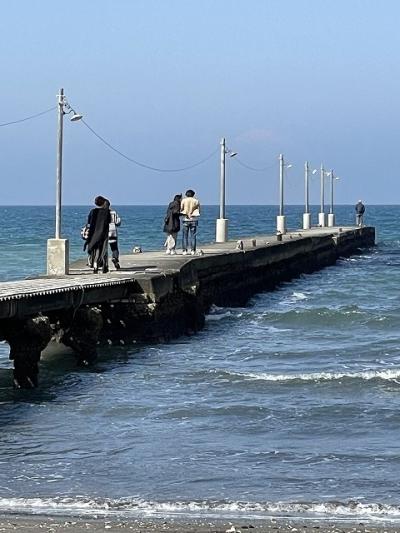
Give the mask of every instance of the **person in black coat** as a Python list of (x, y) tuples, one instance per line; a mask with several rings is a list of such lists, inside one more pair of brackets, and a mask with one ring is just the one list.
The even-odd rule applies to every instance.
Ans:
[(170, 254), (172, 255), (176, 254), (176, 245), (177, 235), (180, 230), (180, 220), (181, 204), (182, 194), (178, 194), (174, 196), (173, 201), (169, 203), (164, 221), (164, 227), (163, 231), (168, 234), (165, 244), (166, 250), (166, 254)]
[(96, 207), (91, 210), (88, 216), (88, 221), (89, 231), (88, 238), (83, 249), (87, 248), (89, 256), (88, 264), (93, 268), (94, 273), (97, 273), (100, 268), (104, 274), (108, 271), (108, 243), (109, 225), (111, 221), (110, 206), (110, 202), (105, 198), (101, 196), (97, 196), (94, 202)]

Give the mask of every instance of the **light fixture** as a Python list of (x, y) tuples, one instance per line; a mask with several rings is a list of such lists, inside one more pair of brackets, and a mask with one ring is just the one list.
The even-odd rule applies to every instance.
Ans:
[(72, 122), (81, 120), (83, 117), (84, 116), (80, 114), (75, 111), (70, 105), (67, 100), (65, 96), (64, 95), (63, 110), (63, 114), (71, 114), (72, 112), (72, 116), (70, 119)]
[(83, 117), (84, 116), (75, 112), (74, 113), (70, 120), (73, 122), (76, 121), (81, 120)]

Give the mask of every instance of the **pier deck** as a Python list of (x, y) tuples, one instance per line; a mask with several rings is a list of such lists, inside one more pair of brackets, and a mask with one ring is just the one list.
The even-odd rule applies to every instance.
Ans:
[(50, 277), (46, 276), (23, 280), (0, 283), (0, 337), (10, 344), (10, 357), (14, 362), (14, 385), (24, 387), (36, 386), (40, 353), (52, 339), (72, 347), (76, 353), (81, 364), (88, 364), (95, 359), (97, 344), (123, 344), (131, 342), (167, 340), (183, 333), (190, 333), (202, 327), (205, 314), (211, 305), (244, 305), (250, 296), (258, 291), (272, 289), (280, 282), (334, 263), (338, 257), (352, 254), (361, 248), (374, 245), (375, 228), (337, 227), (293, 231), (284, 235), (282, 241), (277, 241), (276, 235), (259, 235), (242, 239), (243, 250), (237, 248), (237, 240), (221, 244), (200, 245), (202, 255), (166, 255), (164, 251), (122, 255), (120, 259), (122, 269), (104, 274), (93, 274), (83, 260), (72, 263), (69, 276)]

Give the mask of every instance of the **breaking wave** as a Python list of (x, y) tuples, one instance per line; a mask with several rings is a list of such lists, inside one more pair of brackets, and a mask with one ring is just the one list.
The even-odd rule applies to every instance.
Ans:
[(139, 499), (129, 498), (112, 500), (108, 499), (60, 498), (0, 498), (0, 511), (5, 512), (25, 512), (40, 515), (68, 515), (95, 516), (108, 516), (115, 515), (127, 517), (172, 517), (176, 516), (187, 517), (228, 519), (237, 518), (263, 519), (274, 516), (295, 518), (344, 519), (400, 520), (400, 506), (376, 503), (362, 503), (357, 501), (309, 503), (303, 502), (268, 502), (264, 503), (250, 502), (221, 502), (215, 501), (167, 502), (147, 501)]
[(385, 370), (369, 370), (358, 372), (320, 372), (304, 373), (282, 374), (259, 373), (249, 372), (227, 372), (232, 376), (241, 377), (250, 380), (261, 380), (273, 382), (295, 382), (293, 381), (316, 382), (342, 380), (379, 380), (396, 382), (400, 377), (400, 369), (390, 369)]

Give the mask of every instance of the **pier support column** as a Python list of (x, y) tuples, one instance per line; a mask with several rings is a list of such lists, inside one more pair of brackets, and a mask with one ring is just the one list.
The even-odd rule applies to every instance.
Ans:
[(13, 322), (5, 331), (4, 336), (10, 347), (10, 353), (9, 358), (14, 361), (14, 370), (13, 375), (15, 388), (23, 388), (27, 389), (36, 387), (38, 384), (38, 374), (39, 370), (38, 365), (41, 353), (49, 342), (52, 336), (52, 331), (49, 319), (43, 316), (39, 316), (23, 322), (19, 321)]
[(311, 213), (303, 213), (303, 229), (306, 230), (311, 228)]
[(216, 243), (223, 243), (227, 241), (228, 237), (228, 219), (222, 218), (218, 218), (216, 221)]
[(47, 244), (47, 275), (65, 275), (69, 273), (69, 241), (66, 239), (57, 239), (48, 239)]
[(73, 349), (77, 356), (78, 360), (78, 364), (86, 366), (93, 362), (97, 357), (97, 345), (101, 331), (103, 327), (103, 317), (100, 309), (96, 307), (85, 307), (76, 311), (72, 324), (65, 331), (60, 341), (67, 346)]
[(279, 232), (282, 234), (286, 234), (287, 231), (286, 226), (286, 216), (282, 215), (278, 215), (277, 218), (277, 232)]
[(335, 214), (331, 213), (329, 213), (328, 216), (328, 227), (334, 227), (335, 225)]
[(320, 227), (326, 227), (326, 216), (324, 212), (320, 212), (318, 215), (318, 223)]

